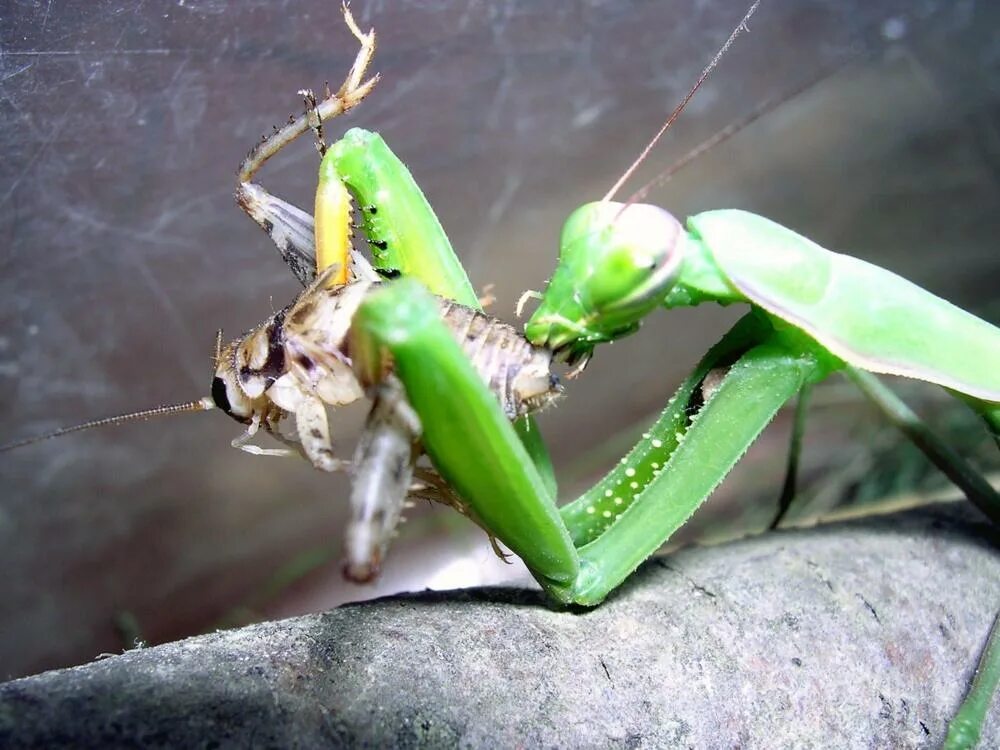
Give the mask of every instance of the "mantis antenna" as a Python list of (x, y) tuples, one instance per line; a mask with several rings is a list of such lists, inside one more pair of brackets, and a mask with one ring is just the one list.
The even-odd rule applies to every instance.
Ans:
[(207, 411), (217, 408), (210, 397), (203, 397), (194, 401), (183, 403), (159, 406), (134, 412), (90, 421), (80, 424), (55, 430), (51, 432), (10, 443), (0, 446), (0, 453), (76, 432), (104, 426), (116, 425), (131, 421), (148, 419), (155, 417), (190, 412)]
[(750, 112), (715, 133), (697, 145), (666, 169), (636, 191), (625, 202), (625, 206), (640, 202), (655, 188), (664, 185), (679, 171), (705, 153), (739, 133), (762, 117), (795, 98), (840, 70), (847, 61), (842, 61), (823, 69), (790, 90), (779, 95), (768, 97), (755, 106)]
[(702, 72), (695, 83), (686, 95), (674, 109), (661, 127), (635, 160), (601, 200), (610, 201), (618, 191), (647, 157), (662, 136), (674, 122), (736, 39), (744, 30), (748, 30), (747, 23), (760, 4), (760, 0), (756, 0), (749, 8), (740, 22), (717, 52), (711, 61)]

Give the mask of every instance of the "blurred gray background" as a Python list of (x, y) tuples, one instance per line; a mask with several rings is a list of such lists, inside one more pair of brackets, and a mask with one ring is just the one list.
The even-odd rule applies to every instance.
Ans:
[[(298, 288), (267, 239), (232, 201), (236, 165), (257, 137), (302, 108), (297, 89), (340, 83), (357, 50), (334, 2), (75, 2), (8, 0), (0, 9), (0, 390), (4, 419), (1, 442), (93, 418), (207, 394), (214, 332), (239, 333), (288, 303)], [(401, 590), (468, 585), (506, 579), (520, 571), (495, 559), (482, 532), (449, 510), (417, 508), (376, 586), (356, 588), (339, 580), (339, 538), (348, 486), (297, 461), (250, 457), (229, 447), (240, 426), (214, 412), (86, 433), (0, 455), (0, 678), (83, 661), (143, 639), (154, 643), (230, 623), (299, 613)], [(1000, 237), (1000, 5), (983, 1), (768, 0), (634, 183), (636, 188), (710, 134), (833, 65), (840, 69), (690, 166), (649, 198), (681, 216), (709, 208), (739, 207), (765, 214), (833, 248), (876, 261), (995, 321)], [(745, 0), (561, 2), (356, 2), (358, 21), (380, 34), (373, 68), (384, 76), (373, 95), (328, 134), (356, 125), (380, 131), (422, 185), (477, 286), (495, 283), (493, 312), (509, 319), (520, 291), (541, 287), (554, 264), (561, 221), (577, 204), (601, 197), (688, 88), (745, 11)], [(658, 316), (640, 335), (602, 351), (559, 407), (541, 416), (568, 496), (608, 465), (739, 311), (702, 309)], [(818, 423), (810, 430), (806, 470), (833, 503), (879, 473), (878, 451), (896, 451), (894, 435), (874, 426), (842, 383), (817, 396)], [(788, 418), (781, 418), (722, 489), (714, 514), (728, 531), (763, 523), (745, 513), (754, 497), (774, 498), (781, 480)], [(310, 206), (318, 157), (305, 139), (266, 167), (259, 181), (301, 206)], [(337, 416), (338, 445), (349, 454), (364, 406)], [(920, 480), (922, 463), (893, 454), (888, 460)], [(702, 515), (698, 532), (720, 534)]]

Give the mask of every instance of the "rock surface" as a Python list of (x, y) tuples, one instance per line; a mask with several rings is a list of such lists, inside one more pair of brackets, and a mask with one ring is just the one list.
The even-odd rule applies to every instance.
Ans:
[[(999, 533), (966, 504), (937, 506), (886, 517), (772, 534), (712, 548), (693, 548), (650, 561), (611, 599), (594, 611), (555, 612), (531, 589), (492, 589), (416, 594), (338, 608), (330, 612), (206, 635), (0, 685), (0, 747), (157, 747), (478, 746), (678, 748), (938, 747), (966, 686), (1000, 600)], [(1000, 747), (1000, 705), (993, 706), (981, 747)]]

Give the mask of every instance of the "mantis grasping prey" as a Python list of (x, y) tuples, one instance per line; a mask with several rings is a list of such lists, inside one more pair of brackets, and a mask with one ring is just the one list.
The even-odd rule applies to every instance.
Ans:
[[(739, 405), (741, 370), (764, 385), (769, 399), (749, 421), (741, 438), (749, 441), (783, 399), (804, 382), (840, 365), (838, 360), (815, 347), (814, 340), (775, 322), (774, 311), (754, 314), (718, 347), (685, 385), (691, 403), (704, 397), (697, 422), (689, 426), (686, 414), (676, 413), (666, 426), (688, 431), (681, 446), (670, 445), (670, 435), (651, 436), (641, 449), (650, 453), (662, 450), (663, 460), (624, 467), (620, 484), (601, 485), (595, 500), (611, 503), (573, 503), (581, 518), (574, 520), (572, 511), (556, 511), (551, 494), (534, 471), (504, 419), (498, 419), (494, 396), (469, 381), (469, 367), (463, 356), (442, 337), (429, 301), (410, 279), (403, 279), (364, 303), (352, 329), (352, 350), (365, 378), (376, 382), (383, 376), (381, 351), (392, 350), (399, 366), (399, 374), (425, 427), (425, 443), (442, 469), (473, 454), (478, 462), (498, 460), (477, 478), (455, 471), (449, 478), (475, 509), (483, 524), (523, 555), (548, 591), (558, 599), (594, 603), (624, 577), (637, 561), (660, 542), (637, 538), (640, 524), (628, 519), (648, 520), (662, 539), (663, 517), (678, 525), (690, 510), (659, 513), (657, 495), (664, 495), (663, 477), (702, 486), (719, 480), (727, 466), (689, 472), (678, 456), (712, 452), (695, 438), (710, 433), (711, 415), (722, 414), (726, 404)], [(586, 322), (562, 309), (545, 313), (545, 305), (561, 305), (558, 289), (550, 287), (542, 310), (534, 316), (531, 334), (541, 337), (563, 336), (559, 343), (568, 354), (585, 354), (593, 341), (584, 340), (589, 329), (581, 323), (609, 324), (603, 335), (610, 339), (631, 329), (641, 315), (669, 297), (664, 285), (677, 270), (683, 286), (695, 287), (675, 264), (661, 261), (653, 284), (643, 277), (595, 274), (583, 266), (573, 268), (598, 286), (596, 297), (612, 304), (579, 314), (595, 316)], [(638, 228), (652, 259), (658, 252), (696, 244), (682, 238), (679, 228), (655, 211), (630, 207), (578, 220), (577, 227), (594, 219), (605, 241), (626, 234), (626, 251), (633, 247), (627, 228)], [(411, 259), (386, 261), (383, 270), (399, 271), (433, 285), (448, 277), (444, 260), (426, 257), (422, 244), (398, 246), (415, 252)], [(369, 204), (387, 228), (404, 226), (404, 216), (411, 206), (397, 206), (379, 197)], [(757, 300), (722, 273), (707, 290), (719, 298)], [(340, 146), (341, 156), (369, 157), (362, 134)], [(706, 395), (700, 385), (706, 373), (729, 369), (714, 393)], [(674, 245), (650, 234), (650, 223), (658, 224), (679, 239)], [(331, 160), (321, 182), (321, 196), (341, 171)], [(452, 281), (446, 291), (458, 297), (461, 281)], [(632, 496), (647, 480), (650, 486), (632, 503)], [(539, 516), (528, 523), (519, 507)], [(593, 234), (583, 231), (583, 245), (590, 247)], [(496, 500), (514, 507), (497, 508)], [(670, 452), (671, 469), (663, 468)], [(325, 217), (326, 203), (317, 213)], [(432, 359), (441, 365), (427, 368)], [(387, 241), (373, 234), (374, 242)], [(504, 476), (494, 477), (499, 466)]]
[[(981, 415), (996, 439), (1000, 434), (1000, 330), (881, 268), (828, 251), (767, 219), (737, 211), (713, 211), (690, 218), (686, 228), (666, 211), (650, 205), (611, 203), (610, 197), (578, 209), (563, 230), (559, 265), (526, 329), (528, 340), (566, 354), (571, 361), (588, 358), (596, 345), (636, 331), (642, 318), (657, 308), (713, 302), (750, 304), (751, 310), (703, 359), (650, 431), (609, 475), (573, 502), (560, 508), (498, 405), (447, 332), (420, 281), (451, 297), (463, 294), (462, 284), (449, 281), (447, 266), (402, 233), (388, 241), (389, 250), (404, 251), (389, 261), (404, 277), (362, 301), (351, 327), (351, 353), (364, 382), (377, 382), (386, 375), (386, 354), (422, 424), (424, 448), (482, 525), (521, 557), (545, 591), (559, 602), (597, 605), (672, 534), (702, 503), (783, 404), (807, 386), (843, 369), (872, 392), (871, 371), (917, 378), (947, 387)], [(379, 226), (366, 222), (369, 239), (378, 245), (395, 225), (395, 211), (374, 198), (393, 185), (378, 182), (378, 174), (391, 173), (387, 153), (368, 149), (369, 138), (355, 131), (323, 158), (319, 195), (343, 179), (363, 205), (376, 206)], [(996, 493), (982, 483), (966, 490), (994, 520), (1000, 520)], [(401, 228), (422, 207), (398, 206)], [(853, 306), (859, 296), (878, 306), (873, 310)], [(317, 205), (317, 222), (328, 207)]]
[[(995, 436), (1000, 432), (1000, 330), (878, 267), (831, 252), (764, 218), (736, 211), (709, 212), (691, 218), (686, 228), (662, 208), (606, 200), (584, 206), (570, 217), (563, 232), (559, 264), (526, 329), (528, 340), (581, 362), (597, 345), (637, 331), (641, 319), (656, 308), (709, 303), (749, 303), (752, 309), (703, 359), (650, 431), (608, 476), (572, 503), (560, 507), (515, 431), (440, 319), (437, 305), (424, 288), (462, 301), (472, 288), (437, 239), (437, 223), (422, 200), (401, 202), (403, 168), (377, 136), (354, 129), (326, 153), (321, 167), (316, 210), (318, 264), (345, 264), (340, 235), (346, 233), (344, 184), (362, 208), (364, 233), (375, 248), (375, 267), (404, 276), (361, 301), (350, 328), (350, 352), (362, 382), (377, 383), (389, 376), (387, 357), (421, 423), (425, 451), (480, 524), (522, 558), (545, 591), (559, 602), (595, 606), (671, 536), (712, 491), (783, 404), (806, 387), (842, 369), (878, 396), (869, 371), (919, 378), (948, 388), (979, 412)], [(994, 520), (1000, 517), (995, 491), (974, 477), (964, 488)], [(876, 314), (852, 304), (859, 296), (878, 306)]]

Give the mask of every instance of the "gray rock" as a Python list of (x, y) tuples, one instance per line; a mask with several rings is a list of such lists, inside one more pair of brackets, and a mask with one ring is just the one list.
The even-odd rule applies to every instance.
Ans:
[[(487, 589), (399, 596), (314, 615), (206, 635), (0, 685), (0, 746), (153, 747), (479, 746), (679, 748), (937, 748), (966, 687), (1000, 600), (999, 534), (969, 506), (942, 505), (891, 516), (768, 535), (711, 548), (692, 548), (648, 562), (619, 592), (598, 609), (572, 612), (552, 610), (532, 589)], [(1000, 706), (994, 704), (981, 746), (1000, 747)]]

